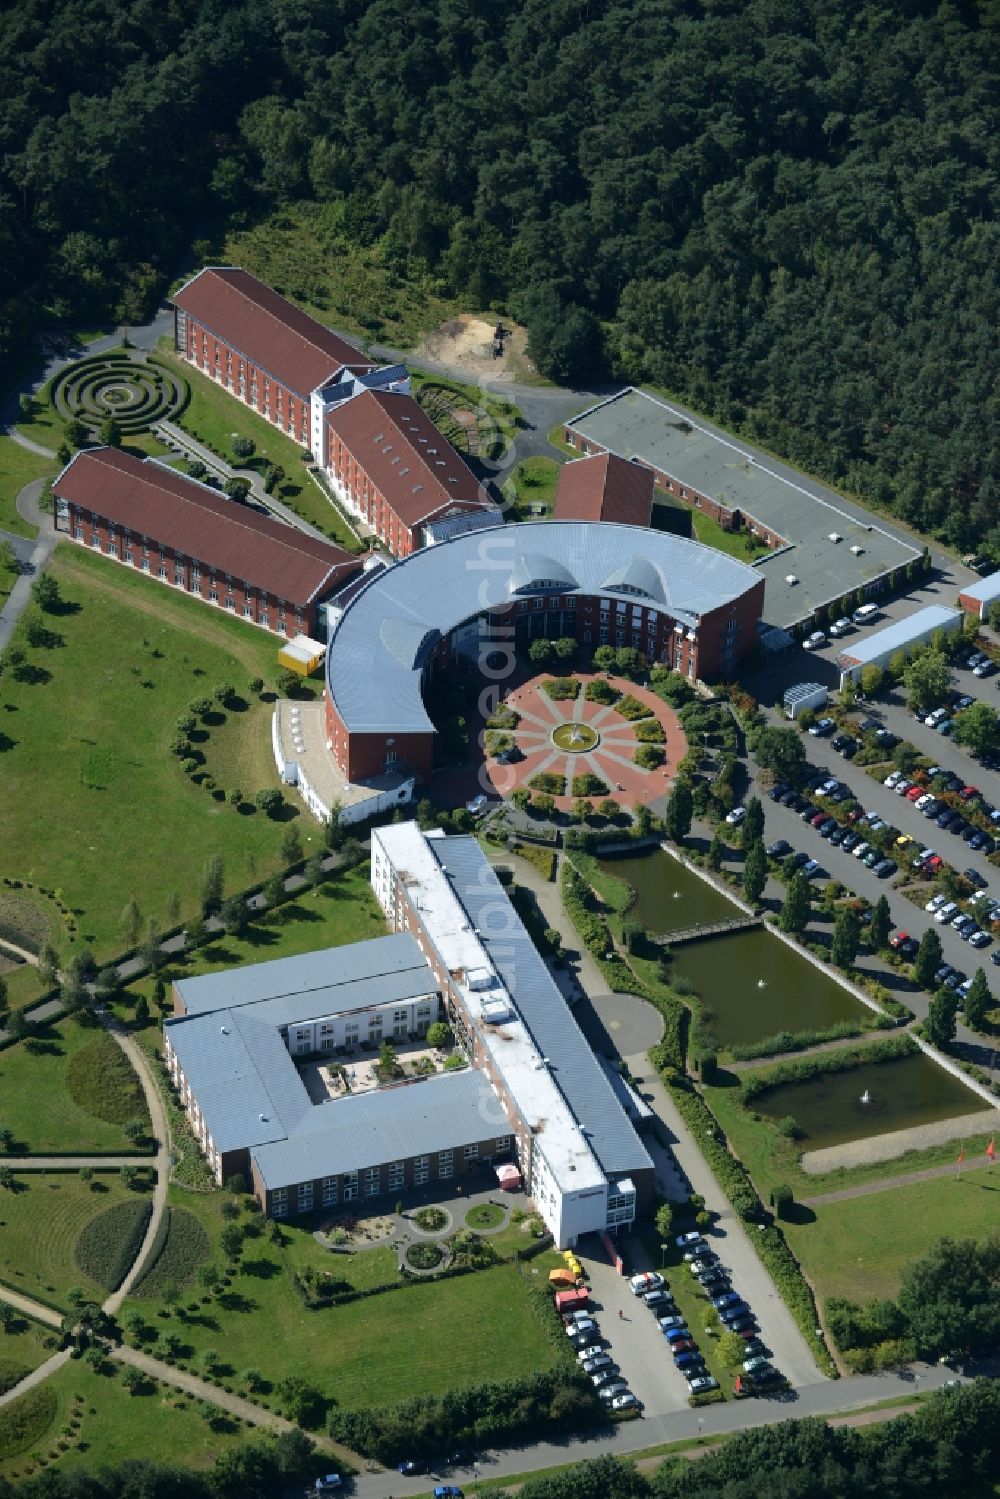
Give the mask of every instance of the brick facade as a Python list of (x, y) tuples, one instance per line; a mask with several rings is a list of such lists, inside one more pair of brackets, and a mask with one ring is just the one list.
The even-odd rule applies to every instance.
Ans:
[(189, 314), (175, 308), (175, 343), (178, 350), (189, 362), (305, 449), (310, 448), (310, 393), (294, 390), (251, 360)]

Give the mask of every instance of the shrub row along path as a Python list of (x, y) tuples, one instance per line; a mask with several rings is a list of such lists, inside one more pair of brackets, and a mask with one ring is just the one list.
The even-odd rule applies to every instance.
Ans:
[[(214, 1405), (242, 1421), (277, 1432), (290, 1432), (297, 1429), (292, 1422), (274, 1412), (263, 1408), (229, 1391), (127, 1345), (122, 1345), (112, 1350), (112, 1357), (119, 1362), (137, 1369), (147, 1377), (173, 1386)], [(356, 1467), (364, 1462), (359, 1456), (321, 1433), (311, 1432), (310, 1437), (321, 1450)]]
[(148, 1167), (153, 1164), (153, 1159), (147, 1154), (114, 1155), (48, 1156), (41, 1155), (5, 1156), (5, 1162), (14, 1172), (33, 1171), (63, 1171), (83, 1169), (102, 1169), (119, 1168), (127, 1166)]

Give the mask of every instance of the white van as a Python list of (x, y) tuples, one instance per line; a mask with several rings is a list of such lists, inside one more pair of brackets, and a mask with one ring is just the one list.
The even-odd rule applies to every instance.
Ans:
[(852, 622), (858, 625), (866, 625), (871, 623), (880, 616), (880, 608), (875, 603), (870, 603), (862, 606), (851, 615)]

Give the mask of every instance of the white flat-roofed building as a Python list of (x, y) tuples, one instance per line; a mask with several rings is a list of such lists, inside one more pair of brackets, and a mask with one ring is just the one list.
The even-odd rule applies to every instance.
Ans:
[(501, 885), (474, 839), (423, 833), (413, 822), (372, 831), (372, 885), (393, 929), (412, 933), (439, 980), (453, 1026), (472, 1057), (489, 1078), (512, 1126), (521, 1172), (545, 1222), (559, 1245), (573, 1245), (582, 1234), (627, 1225), (652, 1188), (653, 1164)]
[(938, 632), (951, 633), (961, 627), (963, 616), (961, 611), (933, 603), (857, 641), (838, 655), (837, 664), (841, 674), (841, 688), (849, 677), (858, 681), (862, 669), (869, 665), (885, 668), (893, 656), (899, 652), (909, 655), (918, 647), (931, 641)]

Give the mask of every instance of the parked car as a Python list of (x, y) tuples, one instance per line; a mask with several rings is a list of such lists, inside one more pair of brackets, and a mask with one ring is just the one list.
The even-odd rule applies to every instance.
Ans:
[(901, 930), (892, 935), (889, 940), (889, 945), (892, 950), (899, 950), (904, 943), (911, 940), (909, 934)]
[(861, 841), (860, 836), (855, 832), (849, 830), (843, 840), (841, 846), (844, 851), (852, 853)]
[(982, 949), (990, 945), (993, 940), (992, 936), (987, 932), (982, 929), (970, 936), (970, 945), (977, 949)]
[(639, 1405), (638, 1399), (631, 1391), (625, 1390), (613, 1398), (611, 1403), (614, 1410), (621, 1410), (633, 1408)]
[(934, 727), (943, 719), (947, 716), (947, 710), (940, 707), (933, 710), (926, 715), (924, 719), (925, 726)]
[(342, 1487), (342, 1480), (339, 1474), (328, 1474), (316, 1478), (313, 1485), (313, 1492), (318, 1493), (323, 1493), (334, 1492)]
[(599, 1330), (596, 1321), (592, 1318), (582, 1318), (568, 1325), (566, 1329), (568, 1335), (572, 1338), (577, 1337), (584, 1333), (592, 1333), (597, 1336)]
[(845, 840), (849, 835), (849, 830), (845, 827), (838, 824), (830, 835), (829, 840), (832, 846), (842, 846)]
[(810, 859), (802, 866), (803, 873), (809, 878), (817, 877), (822, 871), (822, 867), (816, 860)]
[(666, 1309), (674, 1304), (674, 1298), (671, 1292), (664, 1289), (646, 1293), (642, 1298), (646, 1306), (654, 1311), (658, 1311), (660, 1315), (667, 1315)]
[(862, 862), (868, 869), (874, 869), (875, 865), (881, 862), (882, 856), (878, 849), (872, 848), (864, 855)]
[(961, 787), (958, 791), (959, 798), (964, 801), (971, 801), (980, 794), (977, 787), (970, 785), (966, 785)]
[(871, 848), (870, 844), (863, 840), (858, 842), (852, 851), (852, 856), (858, 859), (862, 859)]
[(728, 1285), (729, 1279), (729, 1273), (720, 1265), (714, 1265), (700, 1273), (696, 1277), (701, 1285), (709, 1292), (714, 1286), (718, 1295), (724, 1285)]
[(838, 825), (835, 818), (827, 817), (823, 821), (816, 825), (821, 837), (828, 838), (837, 829)]
[(463, 1492), (460, 1487), (453, 1485), (438, 1485), (433, 1489), (434, 1499), (463, 1499)]
[(693, 1243), (700, 1241), (703, 1237), (700, 1231), (688, 1231), (679, 1235), (675, 1239), (675, 1244), (678, 1249), (683, 1249)]
[(397, 1471), (405, 1476), (413, 1476), (423, 1474), (427, 1465), (422, 1460), (416, 1459), (409, 1459), (399, 1462)]
[(584, 1362), (601, 1354), (605, 1351), (603, 1343), (597, 1343), (589, 1344), (577, 1350), (577, 1356), (580, 1362)]
[(789, 789), (785, 783), (778, 783), (773, 786), (768, 794), (771, 800), (776, 803), (779, 802)]
[(757, 1355), (747, 1359), (742, 1363), (742, 1368), (745, 1373), (754, 1374), (756, 1371), (771, 1367), (769, 1361), (765, 1356)]
[(719, 1295), (712, 1298), (712, 1305), (718, 1310), (740, 1303), (742, 1299), (738, 1293), (734, 1292), (728, 1292)]
[(688, 1245), (683, 1252), (683, 1260), (689, 1264), (706, 1253), (712, 1253), (707, 1241), (702, 1238), (696, 1240)]
[(881, 860), (873, 866), (873, 871), (878, 878), (883, 879), (889, 878), (897, 872), (898, 866), (893, 860), (886, 858)]
[(603, 1368), (609, 1368), (612, 1364), (612, 1359), (606, 1353), (602, 1352), (600, 1354), (584, 1362), (582, 1366), (584, 1372), (588, 1374), (592, 1374)]
[(750, 1311), (738, 1318), (728, 1321), (727, 1330), (736, 1332), (746, 1340), (756, 1335), (757, 1329), (756, 1322)]
[(766, 852), (767, 856), (773, 858), (783, 858), (792, 851), (791, 845), (784, 839), (778, 839), (767, 847)]
[(811, 736), (816, 737), (826, 737), (833, 733), (836, 726), (835, 720), (829, 717), (823, 717), (810, 726), (808, 731)]
[(685, 1337), (672, 1340), (670, 1344), (670, 1348), (676, 1363), (678, 1358), (688, 1356), (693, 1352), (697, 1353), (697, 1344), (693, 1338), (689, 1337)]
[(639, 1296), (649, 1291), (662, 1288), (665, 1284), (663, 1276), (655, 1272), (642, 1272), (631, 1277), (629, 1284), (633, 1295)]
[(749, 1314), (749, 1306), (741, 1300), (734, 1304), (721, 1309), (719, 1314), (722, 1321), (727, 1324), (732, 1322), (739, 1321)]
[(624, 1385), (625, 1383), (620, 1374), (612, 1369), (599, 1371), (591, 1376), (591, 1383), (599, 1390), (611, 1382), (620, 1381)]
[(769, 1355), (770, 1351), (766, 1346), (761, 1338), (754, 1336), (746, 1342), (746, 1351), (748, 1356), (761, 1355)]
[(599, 1398), (609, 1403), (628, 1390), (628, 1383), (619, 1375), (612, 1381), (598, 1389), (597, 1393)]
[(893, 769), (884, 779), (883, 784), (888, 788), (893, 789), (904, 778), (902, 772), (898, 769)]
[(718, 1388), (718, 1383), (715, 1378), (709, 1375), (701, 1375), (688, 1381), (691, 1394), (698, 1394), (707, 1393)]
[(745, 819), (747, 814), (745, 806), (737, 806), (727, 815), (725, 820), (728, 825), (735, 827), (740, 826)]
[(853, 631), (853, 627), (851, 619), (845, 616), (835, 620), (829, 628), (829, 634), (835, 638), (839, 638)]
[(692, 1370), (704, 1365), (704, 1358), (695, 1348), (681, 1352), (676, 1352), (674, 1358), (675, 1367), (683, 1371)]
[(990, 660), (986, 660), (973, 667), (973, 675), (978, 678), (984, 678), (990, 676), (997, 670), (994, 662)]
[(660, 1329), (666, 1334), (674, 1330), (681, 1328), (686, 1328), (685, 1318), (679, 1314), (673, 1313), (657, 1319)]
[(821, 631), (815, 631), (809, 635), (803, 643), (804, 650), (816, 650), (827, 644), (827, 637), (825, 633)]

